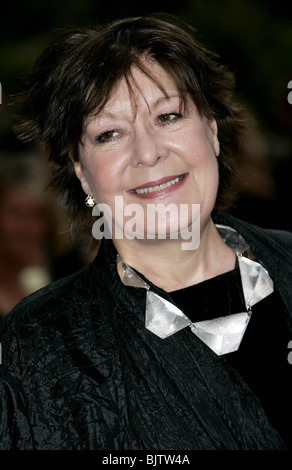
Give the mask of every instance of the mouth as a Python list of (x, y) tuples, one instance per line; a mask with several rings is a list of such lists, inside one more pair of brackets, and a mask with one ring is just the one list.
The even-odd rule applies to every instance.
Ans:
[(175, 187), (187, 176), (187, 172), (185, 174), (166, 177), (156, 181), (150, 182), (135, 188), (129, 191), (143, 197), (156, 197), (159, 193), (167, 191), (171, 191)]

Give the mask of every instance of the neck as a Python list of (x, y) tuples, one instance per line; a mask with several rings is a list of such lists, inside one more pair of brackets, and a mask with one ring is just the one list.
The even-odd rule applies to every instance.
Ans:
[(123, 260), (129, 265), (145, 276), (152, 283), (168, 292), (180, 289), (203, 281), (233, 269), (235, 265), (235, 254), (222, 240), (211, 218), (201, 231), (199, 248), (191, 250), (181, 250), (181, 240), (132, 240), (120, 239), (114, 241), (117, 250)]

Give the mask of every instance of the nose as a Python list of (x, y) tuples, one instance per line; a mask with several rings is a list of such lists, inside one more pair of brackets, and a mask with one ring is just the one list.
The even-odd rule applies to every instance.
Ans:
[(155, 166), (158, 160), (166, 156), (167, 152), (166, 148), (157, 134), (149, 129), (145, 127), (135, 131), (135, 145), (133, 146), (132, 161), (133, 166), (142, 166), (140, 165), (151, 167)]

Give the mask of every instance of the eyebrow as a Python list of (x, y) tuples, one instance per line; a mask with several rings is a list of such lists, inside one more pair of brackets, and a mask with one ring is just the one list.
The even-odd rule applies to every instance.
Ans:
[(178, 98), (180, 101), (180, 96), (176, 94), (177, 95), (169, 95), (171, 96), (166, 95), (158, 98), (154, 103), (152, 103), (150, 107), (154, 107), (154, 108), (159, 105), (161, 101), (165, 101), (170, 100), (174, 98)]
[[(96, 114), (86, 118), (84, 129), (86, 129), (91, 122), (106, 117), (112, 119), (116, 119), (118, 116), (118, 114), (114, 113), (103, 108), (100, 112)], [(159, 97), (159, 98), (151, 103), (150, 104), (149, 109), (153, 108), (155, 109), (161, 102), (165, 101), (169, 101), (176, 98), (181, 99), (179, 95), (175, 94), (176, 95), (171, 95), (169, 96), (167, 95)]]

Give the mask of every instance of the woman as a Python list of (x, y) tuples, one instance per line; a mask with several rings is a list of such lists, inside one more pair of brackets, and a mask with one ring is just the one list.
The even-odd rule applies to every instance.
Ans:
[[(211, 53), (193, 39), (191, 32), (155, 16), (122, 20), (100, 29), (73, 32), (60, 38), (41, 55), (30, 76), (28, 88), (19, 98), (19, 106), (24, 118), (18, 130), (23, 140), (40, 139), (46, 143), (54, 166), (53, 182), (66, 198), (74, 232), (92, 231), (97, 240), (103, 236), (96, 259), (80, 272), (55, 283), (22, 301), (7, 317), (2, 328), (1, 447), (5, 449), (181, 449), (284, 449), (292, 445), (288, 430), (291, 407), (288, 390), (289, 369), (287, 344), (291, 337), (291, 234), (263, 230), (218, 211), (227, 201), (240, 137), (245, 125), (242, 112), (231, 100), (233, 78)], [(92, 213), (100, 217), (94, 222)]]

